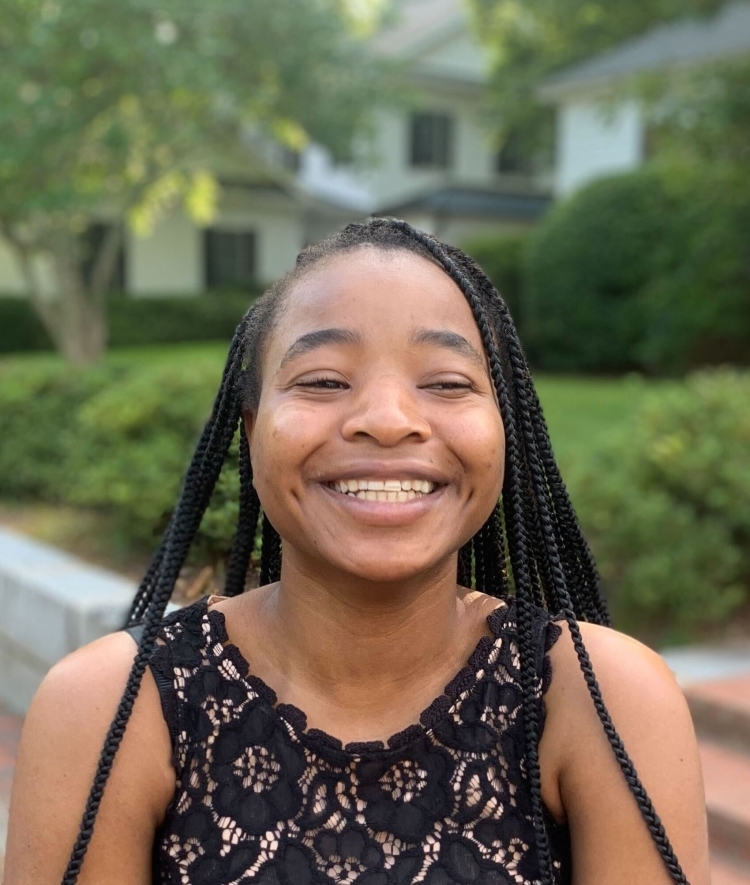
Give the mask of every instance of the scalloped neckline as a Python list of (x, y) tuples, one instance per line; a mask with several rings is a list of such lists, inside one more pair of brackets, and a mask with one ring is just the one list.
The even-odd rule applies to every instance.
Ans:
[(492, 635), (480, 636), (466, 663), (446, 685), (443, 691), (420, 714), (419, 721), (392, 735), (385, 741), (344, 742), (323, 730), (307, 728), (308, 717), (306, 713), (296, 705), (279, 703), (276, 691), (255, 674), (238, 646), (228, 638), (225, 615), (221, 610), (210, 607), (210, 601), (229, 598), (213, 595), (201, 601), (209, 631), (208, 640), (215, 657), (229, 659), (237, 669), (241, 677), (267, 705), (289, 733), (300, 742), (357, 757), (366, 756), (370, 758), (400, 750), (432, 734), (437, 725), (456, 712), (468, 695), (475, 690), (484, 675), (484, 668), (491, 652), (503, 638), (500, 633), (501, 627), (510, 614), (513, 602), (512, 598), (498, 597), (501, 603), (485, 617)]

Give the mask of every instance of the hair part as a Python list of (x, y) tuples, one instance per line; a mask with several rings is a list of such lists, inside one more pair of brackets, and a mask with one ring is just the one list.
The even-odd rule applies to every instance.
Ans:
[(232, 439), (239, 428), (241, 436), (239, 473), (240, 501), (238, 524), (230, 555), (225, 592), (234, 596), (245, 590), (251, 552), (259, 531), (261, 538), (261, 583), (279, 580), (282, 557), (281, 539), (263, 512), (252, 482), (252, 468), (240, 413), (256, 410), (261, 397), (263, 349), (295, 284), (314, 267), (336, 255), (364, 247), (412, 252), (437, 265), (454, 281), (469, 304), (480, 331), (504, 425), (506, 441), (505, 474), (501, 499), (477, 534), (458, 551), (457, 582), (495, 596), (514, 595), (517, 606), (525, 749), (542, 885), (554, 885), (554, 875), (541, 795), (538, 748), (542, 730), (532, 628), (535, 607), (560, 615), (567, 622), (586, 684), (610, 745), (673, 881), (688, 885), (662, 824), (608, 715), (577, 621), (610, 624), (599, 586), (598, 575), (552, 453), (548, 432), (528, 366), (507, 306), (478, 265), (463, 252), (396, 219), (378, 218), (362, 224), (351, 224), (333, 236), (300, 252), (295, 267), (272, 287), (245, 315), (235, 334), (213, 410), (184, 479), (182, 491), (164, 537), (134, 599), (127, 625), (143, 622), (143, 634), (123, 698), (106, 739), (79, 832), (62, 885), (75, 885), (90, 840), (98, 807), (157, 636), (164, 611), (208, 504)]

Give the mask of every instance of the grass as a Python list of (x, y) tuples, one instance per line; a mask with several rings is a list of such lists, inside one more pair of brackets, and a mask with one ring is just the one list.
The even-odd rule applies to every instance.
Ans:
[(647, 381), (636, 375), (613, 378), (542, 375), (534, 379), (549, 429), (554, 453), (563, 471), (569, 470), (586, 461), (610, 438), (624, 430), (646, 395), (660, 382)]
[[(188, 360), (193, 361), (198, 360), (210, 365), (215, 364), (219, 378), (229, 346), (228, 342), (191, 342), (180, 344), (147, 345), (119, 348), (110, 351), (105, 355), (104, 364), (121, 365), (138, 361), (150, 364), (156, 364)], [(26, 366), (53, 367), (57, 366), (62, 370), (68, 366), (58, 354), (48, 352), (0, 355), (0, 374), (4, 367)]]

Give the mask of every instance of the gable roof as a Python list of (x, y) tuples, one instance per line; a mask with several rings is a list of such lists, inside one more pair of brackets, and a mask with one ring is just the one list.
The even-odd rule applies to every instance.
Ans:
[(588, 91), (635, 74), (644, 73), (668, 66), (693, 64), (750, 52), (750, 2), (741, 1), (728, 4), (711, 17), (691, 17), (660, 25), (596, 57), (565, 69), (545, 82), (539, 90), (540, 99), (552, 102), (576, 93)]
[(387, 57), (404, 59), (414, 56), (456, 34), (457, 30), (465, 29), (468, 13), (462, 0), (399, 0), (393, 23), (388, 25), (372, 41), (374, 51), (378, 54)]
[(418, 211), (449, 217), (488, 218), (521, 221), (537, 221), (551, 205), (551, 199), (547, 194), (513, 193), (489, 187), (463, 186), (454, 184), (427, 190), (401, 201), (381, 207), (374, 215), (381, 216), (400, 216), (405, 213)]

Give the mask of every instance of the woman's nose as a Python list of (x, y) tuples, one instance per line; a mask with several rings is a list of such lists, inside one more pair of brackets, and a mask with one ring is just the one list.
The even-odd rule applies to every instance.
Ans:
[(384, 375), (361, 389), (357, 396), (350, 398), (351, 409), (342, 426), (342, 435), (347, 439), (353, 440), (359, 437), (369, 437), (382, 446), (391, 447), (411, 437), (415, 441), (425, 441), (431, 436), (431, 428), (419, 401), (418, 390), (399, 379)]

